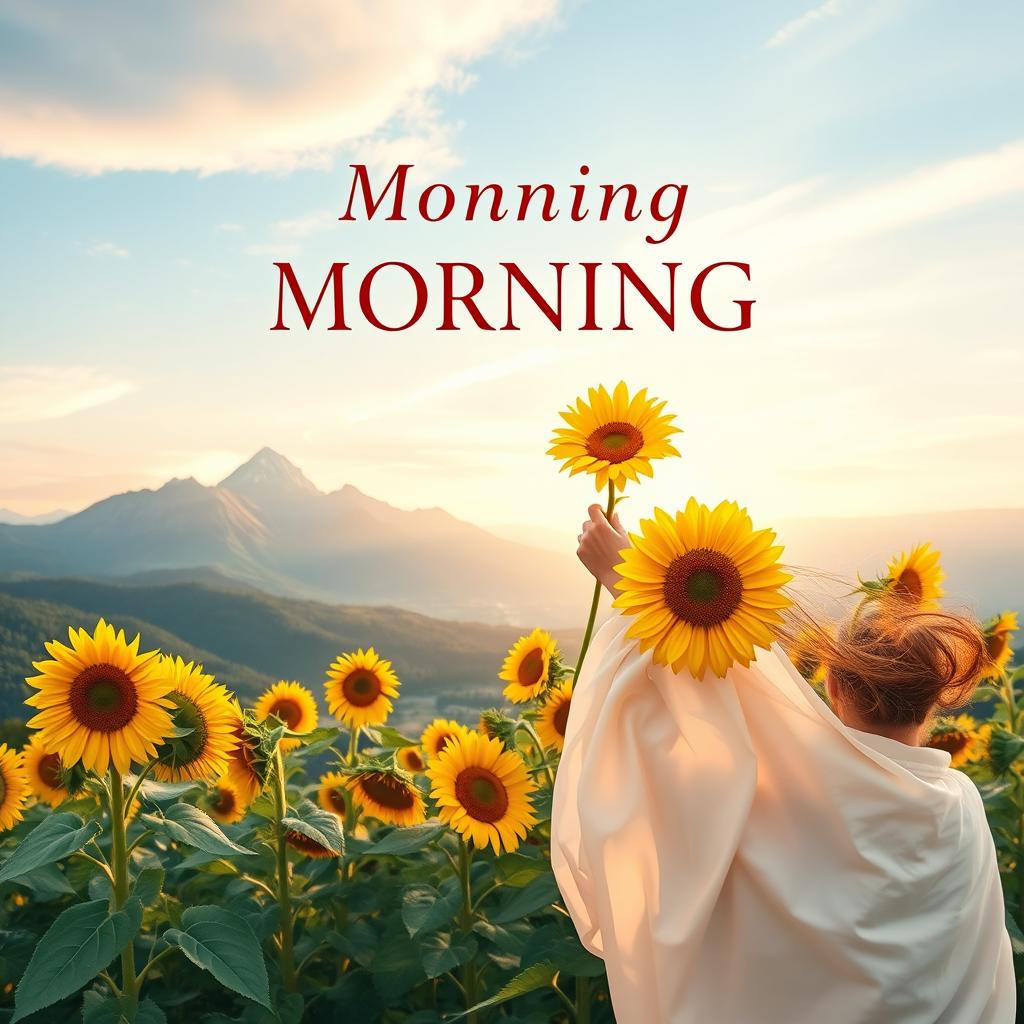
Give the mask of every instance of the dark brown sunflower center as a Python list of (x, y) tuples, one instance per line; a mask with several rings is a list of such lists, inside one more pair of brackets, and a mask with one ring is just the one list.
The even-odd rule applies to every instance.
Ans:
[(38, 776), (45, 785), (54, 789), (64, 789), (61, 774), (61, 760), (58, 754), (46, 754), (40, 760), (37, 768)]
[(970, 737), (967, 733), (957, 730), (953, 730), (935, 735), (928, 740), (928, 746), (937, 749), (945, 751), (952, 755), (956, 755), (965, 749), (970, 741)]
[(423, 760), (416, 749), (408, 748), (404, 751), (403, 758), (406, 766), (413, 771), (419, 771), (423, 770), (425, 766)]
[(222, 815), (229, 815), (235, 810), (236, 804), (236, 797), (233, 791), (226, 788), (218, 788), (212, 806), (215, 813)]
[(663, 583), (663, 593), (666, 604), (678, 618), (695, 626), (707, 628), (727, 620), (740, 604), (743, 591), (742, 579), (736, 565), (721, 552), (706, 548), (697, 548), (675, 558), (668, 566)]
[(381, 692), (381, 684), (377, 677), (374, 673), (364, 670), (357, 670), (347, 675), (342, 684), (342, 689), (347, 701), (357, 707), (364, 707), (372, 704)]
[(7, 783), (2, 768), (0, 768), (0, 807), (2, 807), (7, 789)]
[(535, 686), (543, 680), (545, 674), (544, 653), (540, 648), (534, 648), (521, 660), (517, 672), (517, 679), (521, 686)]
[(327, 800), (333, 810), (340, 815), (345, 815), (347, 810), (346, 802), (344, 793), (337, 787), (333, 787), (328, 791)]
[(302, 711), (298, 704), (294, 701), (290, 699), (279, 699), (273, 703), (270, 709), (270, 713), (280, 719), (288, 729), (294, 730), (302, 720)]
[(999, 632), (989, 635), (986, 639), (987, 652), (990, 659), (997, 660), (1004, 654), (1008, 646), (1008, 637), (1006, 633)]
[(285, 840), (295, 849), (309, 856), (327, 858), (336, 856), (335, 851), (323, 846), (309, 837), (297, 831), (287, 831)]
[(167, 745), (167, 761), (178, 767), (192, 763), (203, 756), (207, 751), (209, 732), (206, 719), (201, 709), (193, 700), (176, 691), (168, 694), (175, 706), (172, 716), (174, 725), (179, 728), (191, 730), (187, 735), (173, 738)]
[(407, 785), (397, 779), (382, 773), (370, 773), (363, 776), (361, 780), (361, 787), (368, 797), (385, 807), (395, 810), (408, 810), (414, 806), (414, 796)]
[(893, 590), (899, 597), (915, 601), (920, 600), (923, 594), (923, 583), (919, 574), (914, 569), (905, 569), (894, 583)]
[(437, 755), (454, 739), (453, 734), (446, 732), (442, 732), (437, 735), (434, 741), (434, 754)]
[(591, 432), (586, 441), (586, 451), (591, 457), (613, 463), (622, 463), (634, 457), (643, 448), (644, 438), (639, 429), (632, 424), (620, 421), (615, 421), (601, 426)]
[(564, 737), (565, 735), (571, 700), (565, 700), (555, 709), (552, 720), (553, 727), (560, 736)]
[(471, 766), (462, 770), (455, 779), (456, 795), (460, 803), (469, 815), (477, 820), (489, 823), (500, 820), (506, 812), (509, 804), (508, 793), (502, 781), (491, 771), (480, 766)]
[(122, 670), (110, 664), (90, 665), (76, 677), (70, 688), (69, 702), (73, 717), (80, 724), (91, 730), (107, 733), (122, 730), (134, 717), (139, 701), (133, 680)]

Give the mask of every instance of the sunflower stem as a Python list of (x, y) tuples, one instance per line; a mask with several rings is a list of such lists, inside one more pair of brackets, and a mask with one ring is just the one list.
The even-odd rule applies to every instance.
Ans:
[(587, 977), (577, 977), (575, 984), (575, 1015), (577, 1024), (589, 1024), (591, 1017), (591, 979)]
[[(351, 789), (346, 795), (345, 818), (344, 824), (346, 837), (354, 836), (355, 831), (359, 818), (359, 810), (354, 801)], [(351, 767), (355, 764), (358, 754), (358, 744), (361, 731), (361, 726), (355, 726), (350, 729), (349, 746), (346, 761), (347, 765)], [(356, 860), (346, 856), (346, 877), (351, 880), (356, 874)]]
[[(109, 772), (110, 785), (111, 843), (113, 911), (120, 911), (127, 901), (129, 892), (128, 853), (126, 838), (126, 812), (124, 784), (120, 774), (113, 766)], [(138, 988), (134, 952), (134, 941), (129, 941), (121, 955), (121, 988), (132, 1019), (137, 1005), (137, 994)]]
[(126, 818), (129, 813), (133, 803), (140, 790), (142, 785), (149, 774), (158, 762), (159, 758), (153, 758), (147, 765), (142, 768), (130, 790), (125, 803), (125, 810)]
[(536, 747), (538, 760), (536, 767), (545, 771), (550, 784), (553, 790), (555, 782), (555, 776), (547, 757), (543, 743), (531, 722), (524, 719), (517, 723), (516, 729), (523, 729), (532, 739)]
[[(602, 584), (600, 580), (596, 580), (587, 624), (578, 658), (573, 675), (574, 686), (578, 680), (580, 672), (591, 641), (601, 596)], [(609, 481), (608, 490), (608, 500), (605, 512), (606, 518), (610, 521), (616, 504), (614, 484)]]
[(558, 984), (559, 972), (551, 981), (551, 988), (565, 1006), (568, 1012), (570, 1021), (576, 1020), (577, 1010), (575, 1005), (561, 989)]
[(285, 778), (284, 759), (279, 745), (275, 751), (274, 778), (277, 874), (277, 897), (280, 910), (280, 964), (283, 986), (288, 993), (296, 990), (293, 941), (293, 919), (290, 895), (290, 883), (286, 831), (283, 821), (287, 814), (287, 800)]
[[(472, 891), (471, 870), (472, 855), (466, 839), (461, 839), (459, 845), (459, 858), (458, 863), (463, 899), (460, 917), (460, 925), (463, 936), (471, 935), (474, 918)], [(470, 958), (461, 968), (462, 984), (467, 1011), (479, 1001), (478, 990), (478, 979), (475, 958)], [(466, 1024), (478, 1024), (478, 1014), (474, 1012), (468, 1015)]]

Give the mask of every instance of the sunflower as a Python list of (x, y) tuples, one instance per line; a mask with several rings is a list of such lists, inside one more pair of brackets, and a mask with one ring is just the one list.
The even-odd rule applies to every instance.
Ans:
[(610, 483), (621, 492), (629, 479), (637, 482), (638, 474), (652, 477), (651, 460), (680, 454), (667, 439), (681, 430), (670, 424), (675, 415), (663, 413), (665, 403), (648, 397), (644, 388), (630, 398), (626, 384), (621, 381), (610, 394), (604, 386), (589, 389), (587, 402), (580, 398), (559, 415), (569, 425), (555, 430), (548, 454), (563, 462), (562, 470), (568, 469), (571, 476), (584, 471), (594, 475), (596, 489), (602, 492)]
[(903, 553), (891, 559), (887, 565), (885, 594), (922, 608), (934, 608), (945, 594), (940, 584), (944, 577), (939, 561), (941, 553), (932, 549), (930, 544), (924, 543), (913, 548), (909, 554)]
[(557, 687), (553, 688), (548, 698), (539, 710), (536, 726), (537, 733), (546, 748), (562, 752), (573, 689), (573, 681), (565, 681)]
[(162, 667), (174, 685), (168, 696), (174, 703), (173, 719), (176, 727), (191, 730), (186, 736), (169, 738), (158, 750), (162, 760), (153, 770), (159, 779), (169, 782), (216, 779), (226, 772), (230, 753), (238, 742), (235, 733), (235, 718), (229, 693), (224, 686), (215, 683), (212, 675), (203, 672), (203, 667), (192, 662), (185, 663), (181, 657), (162, 656)]
[(978, 727), (977, 722), (970, 715), (962, 714), (952, 718), (939, 719), (924, 746), (949, 752), (951, 759), (950, 765), (955, 768), (981, 760), (986, 754), (991, 732), (991, 726)]
[[(315, 699), (311, 691), (296, 682), (282, 681), (277, 682), (260, 696), (254, 707), (256, 718), (262, 722), (272, 715), (281, 721), (289, 731), (297, 733), (309, 733), (318, 726), (318, 711)], [(282, 751), (293, 749), (301, 744), (301, 740), (294, 738), (287, 738), (280, 741)]]
[[(40, 741), (38, 734), (32, 734), (23, 751), (24, 767), (31, 790), (39, 800), (55, 808), (75, 794), (84, 780), (84, 773), (79, 769), (65, 769), (58, 754), (49, 752)], [(77, 777), (78, 784), (71, 782), (72, 777)]]
[(208, 791), (200, 800), (201, 805), (214, 819), (223, 824), (232, 824), (242, 820), (246, 816), (247, 806), (237, 785), (227, 776), (223, 776), (210, 785)]
[(399, 826), (409, 826), (422, 823), (426, 818), (423, 796), (408, 773), (397, 769), (387, 769), (374, 765), (368, 766), (364, 765), (350, 771), (346, 780), (346, 785), (365, 814), (388, 824)]
[(468, 731), (465, 726), (453, 720), (436, 718), (427, 726), (422, 735), (420, 746), (426, 757), (428, 764), (450, 742), (465, 735)]
[(476, 732), (468, 732), (443, 750), (431, 763), (426, 772), (432, 784), (431, 795), (437, 805), (440, 819), (479, 848), (491, 845), (495, 853), (515, 850), (536, 821), (530, 796), (536, 788), (520, 755), (505, 749), (498, 739), (486, 737)]
[(400, 748), (396, 753), (396, 763), (404, 770), (411, 774), (415, 774), (423, 772), (426, 766), (426, 762), (422, 750), (417, 746), (410, 745)]
[(820, 687), (825, 681), (827, 674), (827, 666), (822, 659), (816, 630), (806, 625), (797, 634), (790, 644), (786, 644), (786, 653), (799, 674), (813, 686)]
[(350, 728), (383, 724), (394, 707), (391, 698), (397, 698), (400, 683), (390, 661), (382, 659), (372, 647), (365, 651), (360, 649), (354, 653), (340, 654), (328, 669), (325, 690), (329, 711)]
[(69, 628), (70, 647), (55, 640), (44, 645), (52, 660), (33, 663), (41, 674), (25, 680), (39, 691), (24, 702), (40, 711), (27, 723), (38, 730), (43, 747), (59, 753), (65, 766), (70, 767), (81, 761), (85, 768), (103, 774), (111, 764), (122, 775), (129, 773), (132, 762), (145, 763), (156, 755), (157, 746), (174, 730), (169, 712), (175, 705), (168, 695), (174, 683), (161, 669), (158, 652), (138, 653), (139, 635), (129, 644), (124, 634), (100, 619), (92, 636), (83, 629)]
[(635, 618), (626, 635), (639, 639), (641, 651), (653, 648), (653, 660), (678, 672), (685, 667), (699, 680), (708, 668), (721, 677), (734, 662), (746, 666), (755, 656), (755, 646), (770, 647), (783, 610), (791, 601), (779, 591), (792, 577), (777, 566), (782, 547), (772, 545), (776, 535), (770, 529), (754, 530), (749, 515), (734, 502), (724, 501), (712, 510), (691, 498), (684, 511), (672, 516), (657, 508), (654, 519), (641, 521), (641, 534), (630, 534), (633, 546), (622, 553), (624, 561), (618, 566), (620, 594), (612, 604)]
[(0, 746), (0, 831), (8, 830), (23, 818), (25, 801), (30, 791), (29, 780), (26, 773), (22, 754), (3, 743)]
[(226, 777), (239, 793), (243, 803), (249, 806), (262, 792), (266, 783), (267, 765), (252, 736), (248, 733), (240, 707), (235, 702), (232, 706), (233, 718), (233, 735), (237, 743), (228, 753)]
[(323, 809), (343, 819), (346, 815), (348, 807), (347, 794), (347, 778), (339, 772), (330, 772), (320, 777), (318, 793), (318, 802)]
[(1011, 635), (1019, 628), (1016, 612), (1005, 611), (995, 616), (986, 626), (984, 632), (988, 656), (994, 664), (989, 674), (993, 676), (1000, 675), (1012, 659), (1014, 653), (1010, 646)]
[(517, 640), (506, 656), (499, 678), (507, 683), (503, 691), (504, 696), (514, 703), (523, 703), (536, 697), (549, 685), (551, 662), (559, 656), (554, 639), (544, 629), (536, 629), (531, 633)]
[(302, 855), (314, 859), (332, 859), (340, 856), (339, 852), (321, 844), (303, 833), (296, 830), (289, 830), (284, 834), (287, 844)]

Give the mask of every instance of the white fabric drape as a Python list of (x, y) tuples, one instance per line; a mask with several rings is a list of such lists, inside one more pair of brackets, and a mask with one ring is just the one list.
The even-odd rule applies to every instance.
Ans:
[(913, 747), (845, 727), (795, 671), (780, 648), (762, 653), (753, 665), (699, 681), (655, 664), (624, 636), (628, 621), (616, 614), (598, 631), (574, 692), (554, 795), (551, 855), (555, 876), (583, 944), (605, 961), (617, 1022), (627, 1024), (1009, 1024), (1014, 1018), (1014, 978), (994, 850), (978, 789), (965, 775), (950, 768), (947, 752)]

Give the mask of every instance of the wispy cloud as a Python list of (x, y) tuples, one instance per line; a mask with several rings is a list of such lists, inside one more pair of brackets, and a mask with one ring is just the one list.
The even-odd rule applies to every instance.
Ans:
[(397, 397), (389, 402), (376, 402), (361, 411), (355, 411), (346, 418), (348, 423), (355, 424), (385, 417), (469, 388), (508, 377), (554, 363), (559, 357), (558, 349), (537, 347), (521, 351), (507, 358), (473, 366)]
[(101, 257), (112, 257), (122, 259), (128, 258), (130, 254), (129, 250), (121, 246), (109, 241), (102, 241), (87, 247), (86, 251), (89, 255)]
[(825, 0), (825, 2), (786, 22), (765, 41), (765, 48), (774, 48), (788, 43), (797, 36), (816, 24), (832, 17), (839, 15), (843, 10), (843, 5), (840, 0)]
[(817, 178), (786, 185), (748, 202), (726, 207), (693, 222), (690, 238), (697, 244), (709, 244), (718, 237), (742, 237), (749, 251), (761, 247), (773, 257), (883, 234), (1024, 190), (1024, 139), (1009, 142), (989, 151), (925, 165), (904, 174), (851, 191), (828, 194), (828, 179)]
[(119, 7), (116, 17), (100, 17), (76, 0), (56, 0), (44, 6), (5, 4), (0, 12), (0, 47), (0, 156), (23, 158), (91, 174), (115, 170), (288, 170), (297, 166), (329, 166), (336, 149), (365, 139), (380, 147), (396, 134), (406, 136), (434, 161), (451, 160), (444, 128), (408, 126), (407, 112), (425, 108), (435, 90), (463, 91), (472, 80), (465, 67), (525, 31), (551, 23), (560, 0), (483, 0), (468, 6), (461, 0), (412, 5), (404, 0), (297, 0), (284, 6), (274, 0), (234, 0), (197, 6), (162, 4), (158, 14), (145, 7)]
[(36, 366), (0, 367), (0, 423), (23, 423), (60, 418), (118, 399), (137, 389), (134, 383), (87, 366)]

